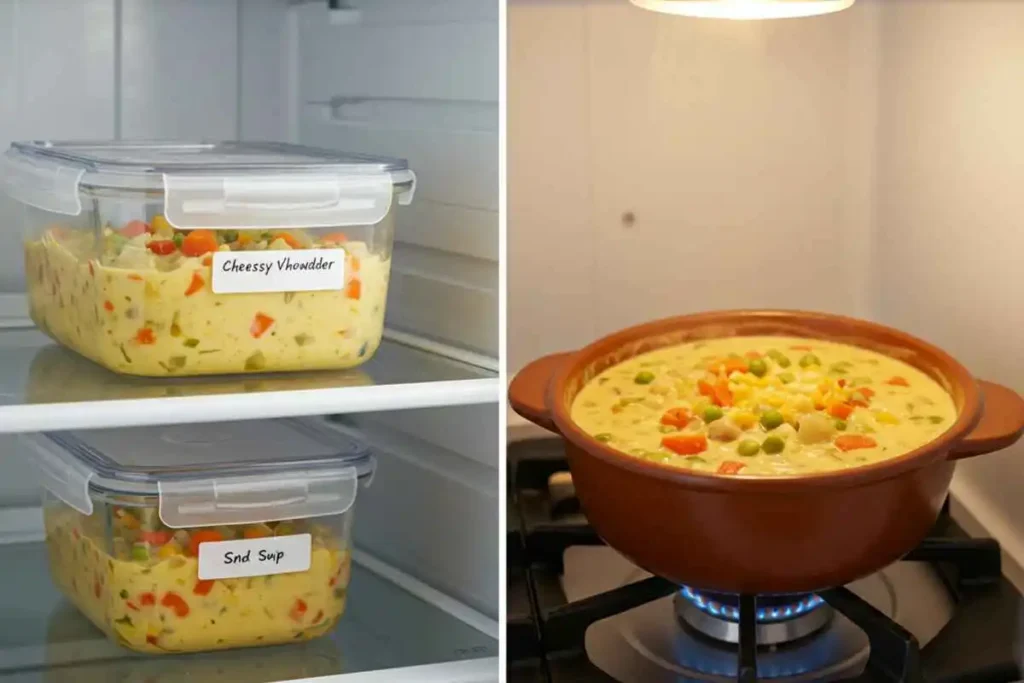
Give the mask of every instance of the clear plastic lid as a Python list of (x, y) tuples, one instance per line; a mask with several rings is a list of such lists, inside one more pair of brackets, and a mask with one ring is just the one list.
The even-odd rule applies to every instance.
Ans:
[(31, 141), (13, 143), (3, 158), (2, 181), (5, 192), (22, 203), (56, 213), (78, 215), (82, 211), (81, 189), (116, 191), (163, 191), (165, 204), (164, 215), (173, 226), (184, 229), (203, 228), (327, 227), (376, 224), (388, 213), (395, 191), (400, 205), (412, 202), (416, 178), (405, 160), (268, 142), (141, 142)]
[(94, 499), (153, 498), (157, 498), (161, 520), (171, 528), (255, 523), (341, 514), (354, 504), (359, 483), (369, 484), (376, 463), (365, 445), (345, 435), (308, 420), (280, 419), (257, 421), (74, 431), (23, 435), (22, 440), (29, 448), (41, 483), (56, 496), (83, 514), (92, 514)]

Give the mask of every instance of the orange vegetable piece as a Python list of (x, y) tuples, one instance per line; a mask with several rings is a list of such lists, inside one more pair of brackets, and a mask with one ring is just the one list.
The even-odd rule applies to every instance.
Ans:
[(714, 387), (714, 392), (713, 401), (716, 405), (724, 407), (732, 406), (734, 402), (733, 396), (726, 380), (720, 380)]
[(707, 450), (707, 440), (705, 436), (701, 434), (679, 434), (662, 437), (661, 445), (680, 455), (696, 455)]
[(202, 290), (205, 284), (204, 278), (197, 272), (193, 272), (190, 284), (189, 285), (185, 292), (185, 296), (190, 296)]
[(875, 392), (871, 389), (867, 387), (860, 387), (855, 390), (860, 393), (868, 399), (870, 399), (874, 396)]
[(179, 595), (172, 591), (168, 591), (161, 600), (161, 605), (172, 609), (177, 617), (185, 617), (189, 614), (190, 609), (186, 601)]
[(152, 606), (156, 604), (155, 594), (151, 592), (145, 592), (140, 594), (139, 599), (141, 605), (146, 606)]
[(153, 240), (146, 246), (149, 250), (158, 255), (169, 255), (174, 253), (177, 251), (177, 247), (172, 240)]
[(297, 598), (295, 603), (289, 613), (290, 618), (295, 621), (300, 621), (307, 610), (308, 606), (305, 601), (300, 598)]
[(158, 644), (158, 640), (156, 635), (154, 635), (150, 634), (146, 636), (146, 642), (150, 644), (155, 646)]
[(204, 257), (201, 263), (203, 265), (208, 267), (212, 265), (212, 257), (208, 255)]
[(204, 596), (208, 595), (211, 591), (214, 584), (214, 580), (198, 580), (192, 592), (197, 595)]
[(360, 280), (354, 278), (347, 284), (345, 292), (347, 297), (352, 299), (359, 300), (361, 297), (361, 284)]
[(103, 305), (104, 309), (109, 312), (113, 312), (114, 310), (114, 306), (112, 302), (108, 300), (106, 300)]
[(135, 341), (140, 344), (147, 345), (154, 344), (156, 340), (154, 331), (151, 328), (145, 327), (139, 329), (135, 337)]
[(356, 273), (360, 271), (361, 265), (360, 258), (353, 256), (349, 260), (349, 267), (352, 272)]
[(188, 554), (192, 556), (198, 556), (199, 547), (202, 543), (209, 542), (218, 542), (223, 540), (223, 536), (217, 530), (204, 529), (192, 532), (189, 543)]
[(854, 405), (847, 403), (833, 403), (828, 409), (829, 414), (834, 417), (845, 420), (853, 411), (855, 407)]
[(834, 441), (836, 447), (845, 452), (858, 449), (874, 448), (878, 445), (873, 438), (863, 435), (851, 434), (838, 436)]
[(274, 239), (281, 239), (287, 243), (292, 249), (299, 249), (303, 247), (300, 241), (292, 234), (285, 232), (274, 234)]
[(721, 374), (724, 372), (727, 376), (737, 372), (742, 373), (747, 372), (749, 366), (747, 361), (739, 358), (727, 358), (711, 363), (708, 369), (714, 374)]
[(264, 527), (258, 526), (246, 528), (243, 532), (243, 538), (248, 539), (252, 539), (263, 538), (271, 536), (272, 534), (270, 530)]
[(130, 609), (134, 611), (140, 611), (138, 607), (134, 603), (130, 601), (126, 601), (126, 606)]
[(700, 394), (709, 398), (713, 398), (715, 393), (714, 390), (714, 385), (707, 381), (703, 379), (698, 380), (698, 389)]
[(326, 235), (321, 239), (321, 242), (331, 244), (329, 243), (337, 244), (347, 242), (348, 238), (346, 234), (341, 232), (337, 232)]
[(743, 463), (733, 461), (724, 461), (717, 470), (717, 474), (725, 474), (732, 475), (738, 473), (747, 466)]
[(898, 376), (894, 376), (885, 382), (885, 383), (893, 386), (908, 387), (911, 385), (909, 383), (905, 378)]
[(664, 413), (660, 420), (661, 424), (681, 428), (685, 426), (690, 421), (691, 417), (686, 408), (682, 407), (677, 407), (669, 410)]
[(127, 279), (134, 281), (144, 281), (143, 277), (137, 274), (130, 274)]
[(182, 244), (181, 250), (184, 255), (192, 257), (199, 257), (216, 250), (218, 246), (216, 235), (213, 231), (200, 229), (189, 232), (185, 237)]
[(806, 351), (811, 351), (813, 347), (806, 345), (795, 345), (790, 347), (791, 350)]
[(250, 332), (251, 336), (258, 339), (274, 324), (275, 319), (262, 313), (257, 313), (254, 317), (250, 327)]
[(171, 540), (172, 536), (171, 532), (165, 531), (142, 531), (140, 534), (140, 539), (148, 544), (160, 546), (165, 544)]

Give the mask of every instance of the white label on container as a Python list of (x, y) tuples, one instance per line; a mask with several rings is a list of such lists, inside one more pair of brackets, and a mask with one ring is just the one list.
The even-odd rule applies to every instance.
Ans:
[(249, 577), (307, 571), (311, 566), (311, 534), (301, 534), (277, 537), (200, 543), (198, 555), (198, 577), (202, 580)]
[(344, 287), (345, 249), (311, 249), (309, 250), (224, 252), (215, 252), (212, 267), (212, 290), (216, 293), (282, 292), (340, 290)]

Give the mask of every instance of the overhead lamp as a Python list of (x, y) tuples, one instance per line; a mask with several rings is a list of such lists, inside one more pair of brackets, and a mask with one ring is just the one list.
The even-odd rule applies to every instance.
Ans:
[(693, 17), (741, 20), (777, 19), (815, 16), (842, 11), (852, 6), (856, 0), (629, 0), (637, 7), (662, 13)]

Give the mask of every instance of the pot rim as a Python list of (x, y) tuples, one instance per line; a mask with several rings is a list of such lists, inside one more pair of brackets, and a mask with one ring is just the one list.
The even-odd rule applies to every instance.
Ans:
[[(891, 327), (852, 317), (809, 311), (777, 309), (736, 309), (705, 312), (659, 319), (623, 329), (602, 337), (572, 354), (571, 360), (562, 364), (551, 378), (545, 393), (545, 402), (559, 433), (587, 454), (613, 466), (651, 477), (671, 481), (683, 487), (710, 491), (756, 493), (804, 493), (821, 488), (843, 488), (864, 485), (900, 476), (908, 471), (950, 461), (946, 458), (955, 445), (964, 439), (979, 422), (982, 414), (981, 392), (972, 374), (961, 364), (942, 349), (914, 336)], [(756, 319), (784, 319), (811, 327), (824, 322), (847, 326), (851, 330), (873, 330), (901, 347), (915, 350), (937, 361), (950, 385), (947, 390), (961, 390), (963, 398), (956, 420), (947, 430), (925, 444), (898, 457), (850, 469), (801, 475), (765, 476), (722, 475), (685, 469), (641, 459), (619, 451), (595, 439), (580, 429), (571, 418), (571, 403), (557, 398), (567, 396), (569, 381), (598, 359), (604, 358), (625, 346), (669, 331)], [(644, 348), (643, 353), (672, 344), (662, 344)], [(834, 336), (822, 331), (821, 340), (832, 341)], [(619, 363), (640, 354), (634, 353), (610, 365)], [(857, 346), (854, 341), (844, 339), (841, 343)], [(918, 368), (931, 376), (932, 368)], [(881, 350), (860, 346), (884, 354)]]

